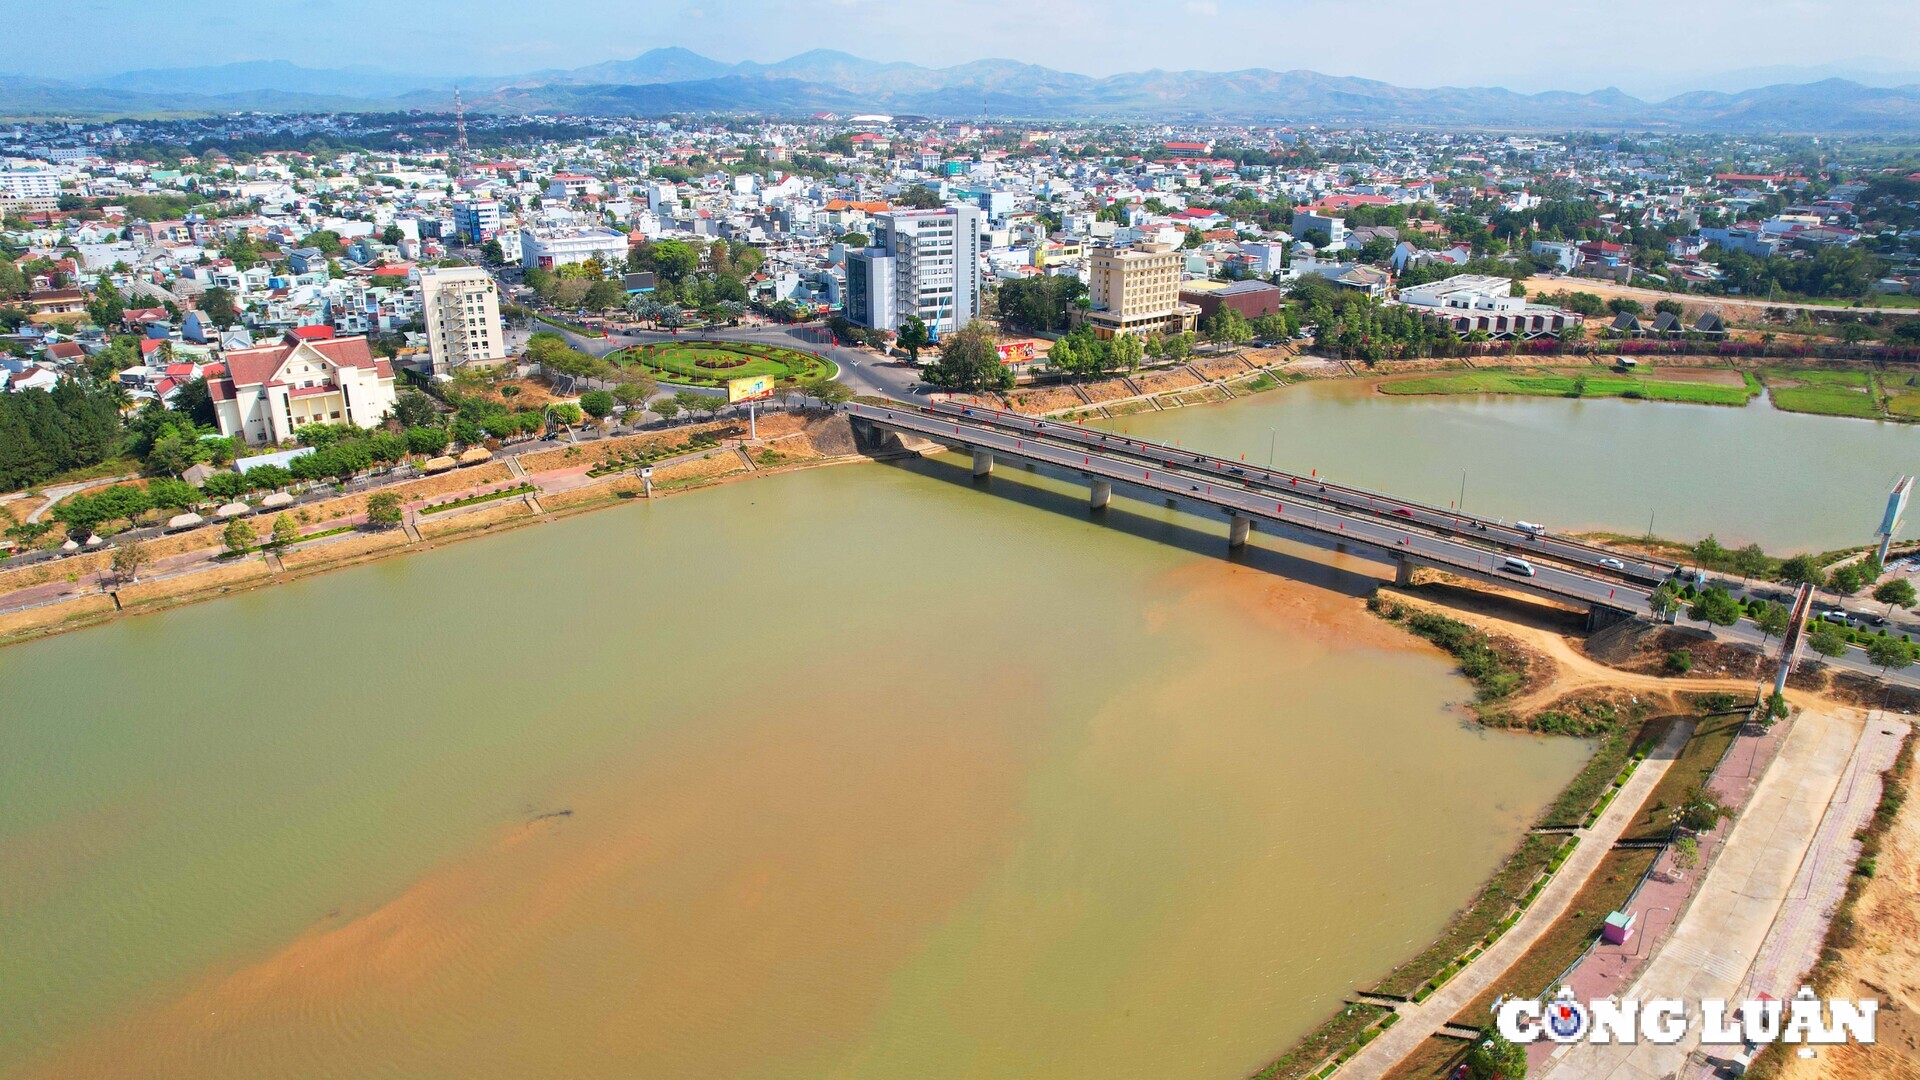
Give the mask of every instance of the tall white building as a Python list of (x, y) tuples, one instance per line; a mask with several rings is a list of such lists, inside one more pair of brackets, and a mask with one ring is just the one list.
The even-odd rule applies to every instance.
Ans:
[(910, 316), (917, 315), (939, 336), (964, 326), (980, 312), (982, 210), (973, 206), (958, 205), (936, 210), (883, 211), (872, 218), (872, 243), (867, 249), (847, 254), (847, 314), (851, 322), (894, 332)]
[(433, 374), (448, 374), (454, 367), (475, 362), (488, 362), (505, 358), (506, 350), (495, 282), (485, 270), (477, 267), (447, 267), (421, 269), (422, 315), (427, 329)]

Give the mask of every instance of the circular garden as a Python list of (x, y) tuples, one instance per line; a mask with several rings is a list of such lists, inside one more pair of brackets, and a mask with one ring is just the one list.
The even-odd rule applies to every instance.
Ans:
[(760, 343), (709, 341), (673, 341), (643, 344), (622, 350), (612, 358), (623, 364), (636, 364), (656, 374), (664, 382), (698, 386), (719, 386), (732, 379), (771, 375), (779, 382), (790, 383), (818, 377), (834, 377), (839, 368), (826, 358), (801, 350)]

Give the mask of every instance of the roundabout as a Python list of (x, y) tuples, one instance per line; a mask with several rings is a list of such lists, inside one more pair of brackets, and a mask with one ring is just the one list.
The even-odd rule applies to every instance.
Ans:
[(609, 359), (623, 365), (637, 365), (656, 375), (664, 383), (717, 388), (729, 380), (769, 374), (784, 385), (814, 378), (838, 376), (839, 368), (833, 361), (807, 351), (772, 344), (707, 340), (652, 342), (629, 347), (609, 355)]

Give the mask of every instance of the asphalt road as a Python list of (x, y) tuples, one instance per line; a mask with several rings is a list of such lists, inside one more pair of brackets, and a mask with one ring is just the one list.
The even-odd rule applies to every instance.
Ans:
[[(1114, 455), (1123, 456), (1313, 502), (1353, 514), (1396, 517), (1403, 522), (1479, 544), (1487, 544), (1527, 559), (1546, 558), (1580, 568), (1593, 576), (1653, 587), (1669, 577), (1675, 566), (1643, 561), (1573, 539), (1546, 533), (1537, 534), (1510, 523), (1428, 505), (1321, 479), (1193, 452), (1084, 427), (1016, 414), (942, 402), (931, 406), (935, 411), (970, 417), (1004, 430), (1017, 430)], [(1618, 568), (1601, 560), (1620, 562)]]
[(1224, 510), (1329, 539), (1373, 547), (1389, 558), (1398, 552), (1435, 567), (1488, 576), (1518, 590), (1533, 592), (1564, 601), (1609, 607), (1633, 614), (1647, 610), (1648, 589), (1623, 582), (1608, 581), (1546, 563), (1534, 564), (1533, 576), (1503, 572), (1504, 554), (1399, 524), (1390, 519), (1371, 517), (1253, 489), (1236, 482), (1170, 470), (1154, 464), (1094, 453), (911, 408), (893, 408), (857, 404), (842, 407), (851, 415), (950, 445), (985, 449)]

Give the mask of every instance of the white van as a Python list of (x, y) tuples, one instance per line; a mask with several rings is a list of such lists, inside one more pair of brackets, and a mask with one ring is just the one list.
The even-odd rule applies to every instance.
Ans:
[(1507, 572), (1529, 577), (1536, 576), (1536, 570), (1529, 562), (1524, 559), (1516, 557), (1505, 557), (1501, 569)]

